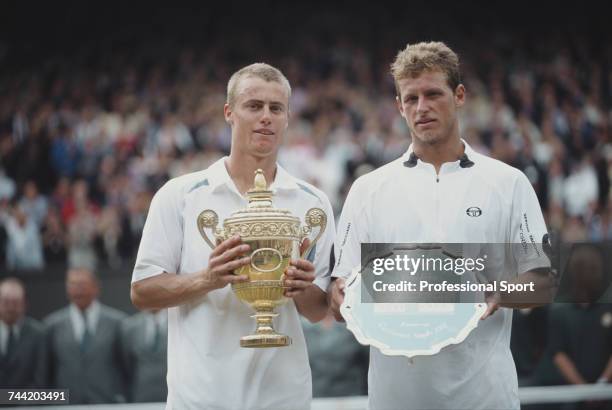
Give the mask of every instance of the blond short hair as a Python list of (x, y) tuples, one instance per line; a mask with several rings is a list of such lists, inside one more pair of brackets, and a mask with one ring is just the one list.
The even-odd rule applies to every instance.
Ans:
[(291, 95), (291, 88), (289, 82), (283, 73), (278, 69), (266, 63), (255, 63), (242, 68), (234, 73), (230, 78), (227, 85), (227, 104), (232, 107), (236, 99), (238, 91), (238, 86), (242, 78), (251, 77), (259, 78), (269, 82), (273, 81), (279, 83), (285, 87), (289, 98)]
[(453, 92), (461, 82), (459, 63), (459, 58), (457, 54), (442, 42), (422, 42), (414, 44), (409, 44), (397, 54), (395, 61), (391, 65), (391, 73), (394, 79), (397, 95), (400, 96), (400, 91), (398, 85), (398, 81), (408, 78), (415, 78), (426, 71), (434, 71), (438, 70), (442, 72), (446, 75), (447, 83)]

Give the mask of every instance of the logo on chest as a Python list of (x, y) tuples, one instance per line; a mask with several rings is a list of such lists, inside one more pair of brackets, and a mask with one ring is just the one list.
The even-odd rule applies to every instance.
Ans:
[(478, 207), (470, 207), (466, 209), (466, 214), (471, 217), (478, 217), (482, 215), (482, 210)]

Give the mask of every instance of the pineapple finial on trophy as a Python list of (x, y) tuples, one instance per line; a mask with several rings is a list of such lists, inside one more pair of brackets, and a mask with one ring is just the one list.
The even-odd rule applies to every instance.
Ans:
[(253, 188), (249, 189), (246, 194), (249, 201), (248, 208), (268, 208), (272, 207), (272, 198), (273, 194), (271, 190), (268, 189), (266, 179), (264, 173), (262, 169), (258, 169), (255, 171), (254, 184)]
[(267, 186), (267, 182), (266, 180), (262, 169), (257, 169), (255, 172), (254, 186), (254, 190), (259, 191), (261, 191), (266, 190)]

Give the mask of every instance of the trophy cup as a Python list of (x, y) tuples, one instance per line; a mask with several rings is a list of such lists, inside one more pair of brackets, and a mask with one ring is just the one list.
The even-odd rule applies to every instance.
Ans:
[[(201, 212), (197, 219), (197, 226), (202, 237), (211, 248), (216, 247), (205, 232), (206, 228), (212, 229), (217, 244), (237, 234), (241, 237), (242, 242), (250, 246), (251, 263), (238, 269), (234, 273), (248, 276), (248, 282), (233, 284), (232, 288), (237, 297), (251, 306), (257, 312), (252, 316), (256, 321), (256, 330), (254, 334), (243, 336), (240, 341), (241, 347), (277, 347), (288, 346), (291, 342), (291, 337), (276, 332), (273, 327), (273, 318), (279, 314), (274, 312), (275, 307), (285, 302), (283, 281), (284, 273), (289, 264), (291, 258), (305, 257), (310, 251), (322, 235), (327, 223), (327, 216), (321, 208), (310, 208), (305, 215), (306, 226), (301, 226), (299, 218), (294, 216), (287, 210), (274, 208), (272, 204), (273, 193), (269, 190), (262, 170), (255, 171), (254, 187), (247, 192), (248, 202), (247, 208), (235, 212), (223, 222), (223, 228), (217, 228), (219, 220), (215, 211), (208, 209)], [(300, 257), (299, 253), (300, 244), (312, 231), (313, 227), (319, 227), (319, 233)]]

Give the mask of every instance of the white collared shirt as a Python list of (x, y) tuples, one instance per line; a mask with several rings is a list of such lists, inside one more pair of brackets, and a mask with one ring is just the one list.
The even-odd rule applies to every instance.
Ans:
[[(498, 161), (475, 152), (463, 141), (466, 156), (472, 165), (456, 161), (443, 164), (437, 175), (433, 165), (411, 156), (412, 144), (404, 156), (356, 180), (349, 192), (339, 221), (336, 245), (336, 264), (332, 276), (345, 277), (360, 264), (360, 243), (465, 243), (520, 244), (522, 239), (540, 244), (547, 231), (536, 195), (526, 176), (518, 170)], [(371, 409), (469, 408), (474, 409), (519, 408), (517, 375), (509, 347), (512, 313), (511, 309), (501, 309), (481, 323), (462, 343), (445, 348), (437, 355), (416, 357), (411, 365), (406, 357), (385, 356), (377, 349), (371, 347), (369, 377), (369, 405)], [(516, 252), (508, 258), (511, 271), (518, 274), (537, 268), (550, 266), (550, 261), (542, 254)]]
[[(9, 325), (2, 321), (0, 321), (0, 355), (4, 355), (7, 353), (9, 330)], [(11, 326), (13, 333), (14, 340), (18, 339), (21, 331), (22, 319), (21, 319)]]
[[(168, 309), (168, 409), (296, 409), (309, 408), (312, 393), (310, 369), (298, 312), (292, 300), (278, 307), (274, 324), (276, 331), (290, 336), (294, 340), (290, 347), (263, 349), (239, 348), (240, 337), (253, 333), (255, 326), (251, 309), (234, 295), (229, 285), (179, 306)], [(196, 221), (199, 214), (206, 209), (213, 209), (218, 215), (220, 223), (234, 212), (247, 207), (247, 200), (238, 191), (227, 171), (224, 157), (205, 170), (172, 179), (157, 192), (152, 202), (144, 229), (132, 278), (134, 282), (166, 272), (182, 274), (198, 272), (206, 267), (211, 250), (199, 233)], [(275, 207), (289, 210), (303, 221), (305, 213), (312, 207), (322, 208), (328, 215), (327, 227), (315, 250), (316, 285), (325, 290), (329, 282), (329, 256), (335, 234), (332, 209), (327, 198), (320, 190), (290, 175), (278, 165), (276, 177), (270, 188), (275, 192), (273, 203)]]
[[(78, 307), (72, 303), (69, 306), (70, 317), (75, 339), (77, 341), (81, 343), (84, 335), (86, 325), (90, 335), (94, 336), (96, 331), (99, 318), (100, 305), (98, 301), (94, 300), (86, 310), (85, 308), (85, 317), (83, 315)], [(86, 318), (87, 323), (85, 323), (85, 318)]]

